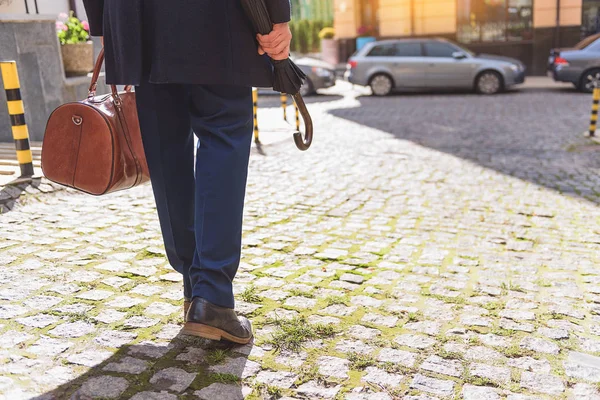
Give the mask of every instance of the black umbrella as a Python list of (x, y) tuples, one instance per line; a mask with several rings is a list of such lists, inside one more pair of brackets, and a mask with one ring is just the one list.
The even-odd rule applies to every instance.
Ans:
[[(274, 76), (273, 89), (282, 93), (291, 94), (305, 123), (305, 138), (302, 138), (301, 132), (294, 132), (294, 140), (297, 147), (301, 150), (306, 150), (310, 147), (312, 140), (312, 130), (313, 132), (312, 120), (299, 91), (306, 77), (303, 71), (291, 60), (288, 58), (284, 60), (275, 60), (271, 59), (274, 69)], [(274, 27), (264, 0), (241, 0), (242, 5), (256, 32), (262, 35), (266, 35), (270, 33)]]

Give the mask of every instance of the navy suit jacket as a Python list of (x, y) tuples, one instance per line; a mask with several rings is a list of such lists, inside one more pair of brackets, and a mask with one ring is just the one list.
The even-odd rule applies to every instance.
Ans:
[[(144, 80), (156, 83), (223, 84), (263, 87), (271, 87), (273, 76), (272, 67), (267, 56), (258, 55), (255, 34), (238, 0), (84, 0), (92, 36), (104, 36), (106, 60), (106, 77), (109, 84), (130, 84), (137, 85)], [(274, 24), (290, 21), (290, 0), (265, 0)]]

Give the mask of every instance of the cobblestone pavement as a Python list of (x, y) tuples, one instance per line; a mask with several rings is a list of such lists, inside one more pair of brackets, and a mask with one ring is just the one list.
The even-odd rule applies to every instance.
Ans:
[[(181, 335), (182, 295), (180, 277), (167, 266), (149, 186), (99, 198), (63, 191), (0, 215), (0, 391), (5, 399), (241, 399), (271, 399), (424, 400), (462, 398), (467, 400), (600, 399), (600, 211), (598, 207), (598, 152), (579, 137), (586, 125), (589, 98), (569, 92), (528, 92), (486, 98), (469, 95), (405, 95), (383, 99), (346, 97), (322, 98), (310, 105), (317, 127), (314, 147), (304, 154), (295, 149), (291, 139), (255, 152), (251, 162), (245, 221), (243, 261), (235, 285), (238, 312), (253, 318), (257, 338), (253, 346), (231, 347)], [(279, 109), (264, 110), (259, 119), (279, 118)]]

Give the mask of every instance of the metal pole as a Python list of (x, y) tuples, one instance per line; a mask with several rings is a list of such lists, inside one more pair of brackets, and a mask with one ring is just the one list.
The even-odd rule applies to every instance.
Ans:
[(69, 4), (70, 10), (74, 12), (74, 16), (78, 17), (77, 7), (76, 2), (75, 0), (69, 0)]
[(24, 0), (26, 12), (28, 15), (29, 13), (28, 0)]
[(415, 36), (416, 29), (415, 28), (415, 0), (410, 0), (410, 12), (411, 20), (410, 18), (411, 26), (411, 36)]
[(505, 4), (504, 10), (505, 16), (505, 21), (504, 19), (505, 27), (504, 31), (505, 35), (505, 41), (507, 41), (508, 43), (509, 37), (509, 19), (508, 4)]
[(20, 165), (21, 175), (19, 179), (26, 180), (31, 178), (34, 174), (32, 153), (30, 147), (28, 129), (25, 120), (23, 103), (20, 90), (20, 86), (17, 68), (15, 60), (14, 61), (0, 62), (0, 68), (4, 85), (7, 101), (8, 111), (10, 118), (12, 129), (13, 138), (15, 142), (17, 159)]
[(557, 7), (556, 14), (556, 18), (555, 37), (555, 46), (556, 48), (560, 47), (560, 0), (556, 0), (556, 9)]
[(34, 0), (35, 10), (36, 10), (36, 14), (39, 14), (39, 12), (37, 0)]
[(600, 88), (594, 86), (593, 93), (593, 101), (591, 115), (590, 119), (589, 134), (590, 137), (594, 137), (595, 135), (596, 128), (598, 116), (598, 111), (600, 100)]
[(259, 137), (259, 132), (257, 116), (258, 102), (258, 92), (257, 88), (252, 88), (253, 108), (254, 130), (254, 140), (257, 144), (258, 143), (260, 142)]

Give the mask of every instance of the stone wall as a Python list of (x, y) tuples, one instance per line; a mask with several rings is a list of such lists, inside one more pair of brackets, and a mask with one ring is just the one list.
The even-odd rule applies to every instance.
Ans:
[[(57, 107), (65, 102), (74, 101), (85, 97), (89, 83), (89, 77), (65, 78), (59, 44), (55, 31), (55, 15), (0, 15), (0, 60), (16, 60), (21, 86), (21, 92), (25, 107), (25, 115), (32, 141), (42, 141), (46, 123), (51, 112)], [(12, 142), (12, 134), (7, 110), (4, 90), (0, 90), (0, 142)], [(0, 75), (0, 89), (3, 89), (2, 80)], [(98, 92), (103, 92), (106, 88), (100, 87)]]

